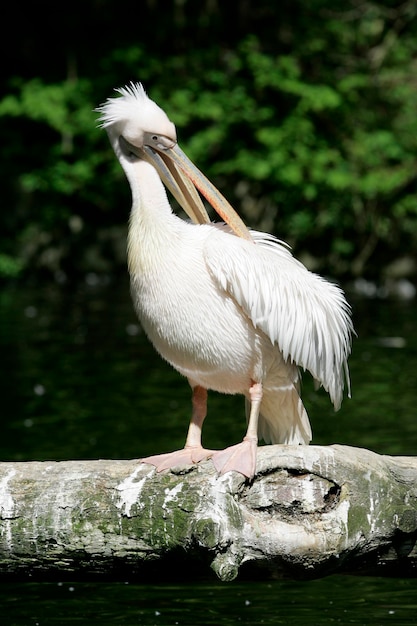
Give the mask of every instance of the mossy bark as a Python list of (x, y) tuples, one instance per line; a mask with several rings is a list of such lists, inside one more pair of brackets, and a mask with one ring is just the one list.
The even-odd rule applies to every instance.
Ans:
[(379, 456), (367, 450), (341, 446), (266, 446), (258, 449), (257, 475), (251, 483), (235, 472), (218, 477), (210, 461), (186, 469), (157, 474), (153, 467), (135, 461), (89, 461), (0, 463), (0, 577), (30, 579), (111, 577), (120, 580), (130, 578), (150, 580), (153, 576), (173, 579), (209, 573), (208, 562), (221, 580), (230, 580), (238, 576), (312, 578), (339, 572), (369, 573), (412, 576), (417, 573), (417, 458)]

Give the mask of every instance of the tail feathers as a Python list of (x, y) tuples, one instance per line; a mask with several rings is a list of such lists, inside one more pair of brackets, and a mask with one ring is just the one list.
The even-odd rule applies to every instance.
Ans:
[(273, 390), (269, 389), (264, 390), (264, 394), (261, 405), (258, 426), (258, 437), (264, 439), (265, 443), (282, 444), (308, 444), (312, 438), (312, 432), (308, 416), (296, 388), (291, 384), (279, 387)]

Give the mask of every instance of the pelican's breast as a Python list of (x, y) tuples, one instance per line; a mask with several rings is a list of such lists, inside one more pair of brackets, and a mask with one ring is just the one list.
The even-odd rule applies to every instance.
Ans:
[(147, 265), (146, 271), (131, 277), (132, 294), (136, 310), (144, 330), (159, 353), (182, 374), (210, 388), (234, 393), (245, 389), (259, 357), (259, 334), (234, 300), (214, 282), (204, 262), (203, 253), (204, 239), (196, 238), (183, 241), (173, 239), (161, 249), (155, 262)]

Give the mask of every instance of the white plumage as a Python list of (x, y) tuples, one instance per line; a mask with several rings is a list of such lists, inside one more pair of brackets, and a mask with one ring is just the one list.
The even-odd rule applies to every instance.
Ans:
[[(271, 443), (306, 444), (311, 440), (310, 424), (300, 397), (300, 368), (307, 370), (327, 390), (336, 409), (341, 405), (345, 379), (349, 388), (347, 361), (350, 351), (352, 328), (350, 309), (340, 288), (309, 271), (294, 258), (286, 245), (271, 235), (247, 230), (235, 212), (178, 148), (174, 126), (160, 108), (147, 97), (140, 84), (118, 90), (121, 96), (110, 99), (100, 108), (101, 122), (108, 132), (111, 143), (130, 183), (133, 197), (128, 240), (128, 260), (134, 306), (145, 331), (159, 353), (188, 379), (193, 390), (193, 413), (184, 450), (143, 459), (161, 469), (211, 458), (219, 472), (236, 470), (252, 478), (255, 471), (257, 435)], [(205, 450), (201, 445), (201, 429), (206, 413), (206, 389), (245, 396), (250, 406), (248, 431), (242, 443), (222, 451)], [(208, 223), (207, 214), (184, 175), (193, 181), (230, 226)], [(197, 224), (181, 220), (171, 210), (161, 178), (173, 192)]]

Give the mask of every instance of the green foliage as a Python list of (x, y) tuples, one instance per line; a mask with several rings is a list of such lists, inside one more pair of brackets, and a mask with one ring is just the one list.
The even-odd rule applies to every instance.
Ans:
[(9, 256), (10, 255), (2, 254), (0, 252), (0, 276), (8, 277), (9, 278), (13, 278), (17, 277), (20, 273), (22, 269), (22, 264), (20, 260)]
[[(377, 274), (383, 263), (400, 254), (415, 254), (417, 242), (417, 159), (416, 6), (411, 1), (388, 9), (385, 3), (340, 4), (317, 0), (307, 6), (300, 0), (292, 9), (261, 0), (264, 16), (249, 3), (235, 3), (241, 25), (231, 41), (229, 9), (208, 7), (203, 17), (189, 2), (183, 3), (190, 12), (183, 15), (175, 2), (159, 13), (158, 32), (144, 29), (140, 44), (129, 28), (125, 38), (103, 48), (104, 53), (81, 79), (74, 74), (64, 79), (9, 77), (9, 93), (0, 100), (0, 120), (6, 141), (4, 172), (6, 201), (15, 210), (3, 215), (2, 244), (7, 258), (18, 258), (19, 265), (49, 264), (53, 270), (88, 269), (87, 254), (110, 228), (126, 222), (130, 193), (102, 132), (97, 129), (93, 108), (111, 94), (113, 88), (134, 79), (143, 81), (152, 98), (156, 100), (176, 123), (181, 146), (227, 196), (250, 225), (273, 230), (299, 251), (307, 250), (320, 261), (320, 270), (340, 275), (356, 273)], [(108, 16), (117, 17), (118, 5), (110, 1)], [(171, 35), (169, 54), (162, 44), (165, 32)], [(204, 36), (208, 23), (214, 29), (212, 42)]]

